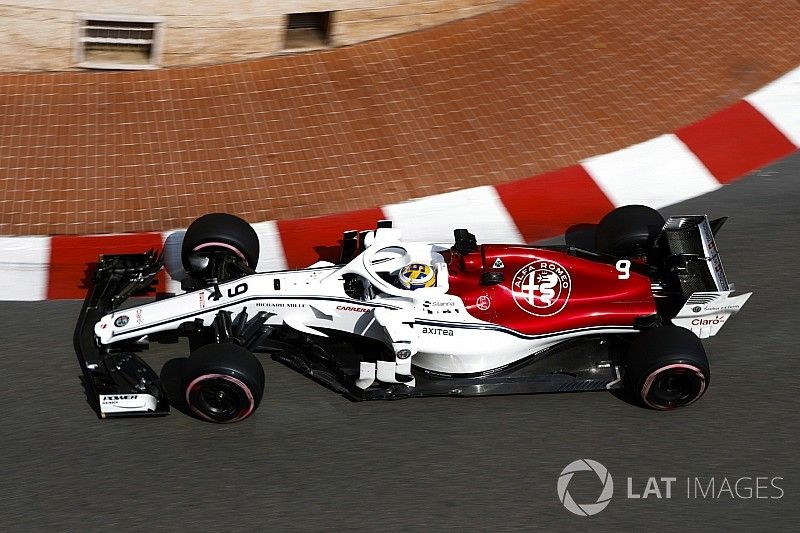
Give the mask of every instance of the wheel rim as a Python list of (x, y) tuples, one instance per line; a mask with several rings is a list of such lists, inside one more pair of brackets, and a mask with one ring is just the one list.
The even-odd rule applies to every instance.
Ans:
[(664, 410), (673, 409), (691, 404), (702, 396), (706, 387), (706, 377), (697, 366), (682, 363), (669, 365), (657, 369), (650, 374), (645, 381), (641, 393), (643, 401), (652, 408)]
[(235, 377), (223, 374), (206, 374), (195, 378), (186, 388), (186, 400), (188, 405), (194, 413), (204, 419), (215, 422), (232, 422), (240, 420), (250, 415), (255, 407), (254, 397), (249, 387), (243, 382)]

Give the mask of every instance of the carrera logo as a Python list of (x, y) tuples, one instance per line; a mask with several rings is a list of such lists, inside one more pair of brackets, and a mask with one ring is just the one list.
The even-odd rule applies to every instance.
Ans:
[(342, 305), (336, 307), (337, 310), (348, 311), (361, 313), (365, 313), (369, 311), (369, 309), (367, 308), (363, 308), (347, 306), (340, 306)]
[(422, 327), (422, 334), (442, 335), (447, 336), (453, 336), (454, 334), (453, 330), (441, 328)]
[(512, 281), (512, 287), (515, 303), (524, 311), (530, 314), (543, 317), (555, 315), (565, 308), (571, 292), (571, 279), (566, 269), (561, 265), (554, 261), (539, 260), (528, 264), (521, 268), (515, 275)]

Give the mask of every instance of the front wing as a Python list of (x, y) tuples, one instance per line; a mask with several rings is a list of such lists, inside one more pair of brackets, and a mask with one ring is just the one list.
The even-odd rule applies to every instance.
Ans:
[(95, 340), (94, 327), (101, 317), (120, 306), (130, 296), (135, 296), (149, 289), (161, 267), (161, 259), (151, 252), (146, 254), (110, 255), (101, 257), (94, 274), (78, 320), (73, 340), (76, 354), (82, 370), (84, 386), (90, 403), (100, 418), (130, 416), (156, 416), (168, 414), (169, 410), (167, 399), (160, 385), (158, 375), (135, 353), (137, 346), (135, 341), (112, 346), (102, 346)]

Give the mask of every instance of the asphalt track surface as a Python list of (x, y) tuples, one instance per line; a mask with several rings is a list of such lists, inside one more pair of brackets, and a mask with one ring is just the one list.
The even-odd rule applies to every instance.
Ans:
[[(606, 393), (597, 393), (352, 403), (271, 360), (265, 361), (269, 391), (258, 413), (245, 422), (228, 426), (206, 424), (175, 411), (166, 418), (98, 421), (85, 401), (70, 341), (80, 302), (1, 303), (0, 320), (6, 337), (0, 359), (2, 457), (0, 471), (0, 529), (25, 531), (62, 530), (166, 531), (179, 530), (492, 530), (542, 529), (643, 530), (796, 530), (800, 506), (800, 468), (797, 457), (798, 415), (797, 327), (800, 200), (800, 154), (720, 190), (664, 210), (674, 214), (701, 212), (732, 218), (717, 237), (728, 274), (740, 290), (756, 293), (740, 314), (708, 343), (713, 378), (707, 395), (693, 407), (668, 413), (642, 410)], [(614, 497), (604, 512), (589, 518), (570, 515), (559, 502), (555, 484), (563, 466), (578, 458), (591, 458), (607, 466), (615, 482)], [(717, 493), (725, 480), (774, 476), (783, 493), (771, 487), (759, 493), (768, 498), (687, 497), (686, 478), (700, 477), (705, 487), (713, 476)], [(641, 495), (649, 477), (676, 477), (671, 499), (627, 499), (627, 477), (632, 478), (632, 493)], [(587, 472), (575, 476), (569, 490), (579, 502), (594, 501), (601, 484)], [(154, 368), (185, 353), (182, 345), (167, 345), (146, 354)], [(740, 495), (757, 482), (740, 481)]]

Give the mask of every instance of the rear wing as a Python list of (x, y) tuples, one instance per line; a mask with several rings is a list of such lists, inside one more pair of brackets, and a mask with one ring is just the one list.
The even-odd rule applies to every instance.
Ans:
[(669, 218), (662, 229), (662, 235), (669, 254), (674, 264), (678, 258), (682, 264), (677, 269), (678, 281), (685, 298), (697, 291), (727, 291), (733, 289), (725, 274), (714, 236), (726, 219), (718, 219), (710, 223), (706, 215), (693, 215), (691, 216), (674, 216)]
[(732, 315), (739, 311), (753, 293), (748, 293), (737, 296), (730, 296), (734, 288), (726, 276), (714, 236), (726, 219), (709, 220), (706, 215), (669, 217), (661, 231), (672, 267), (685, 302), (672, 320), (674, 324), (690, 330), (700, 338), (705, 338), (715, 335)]

